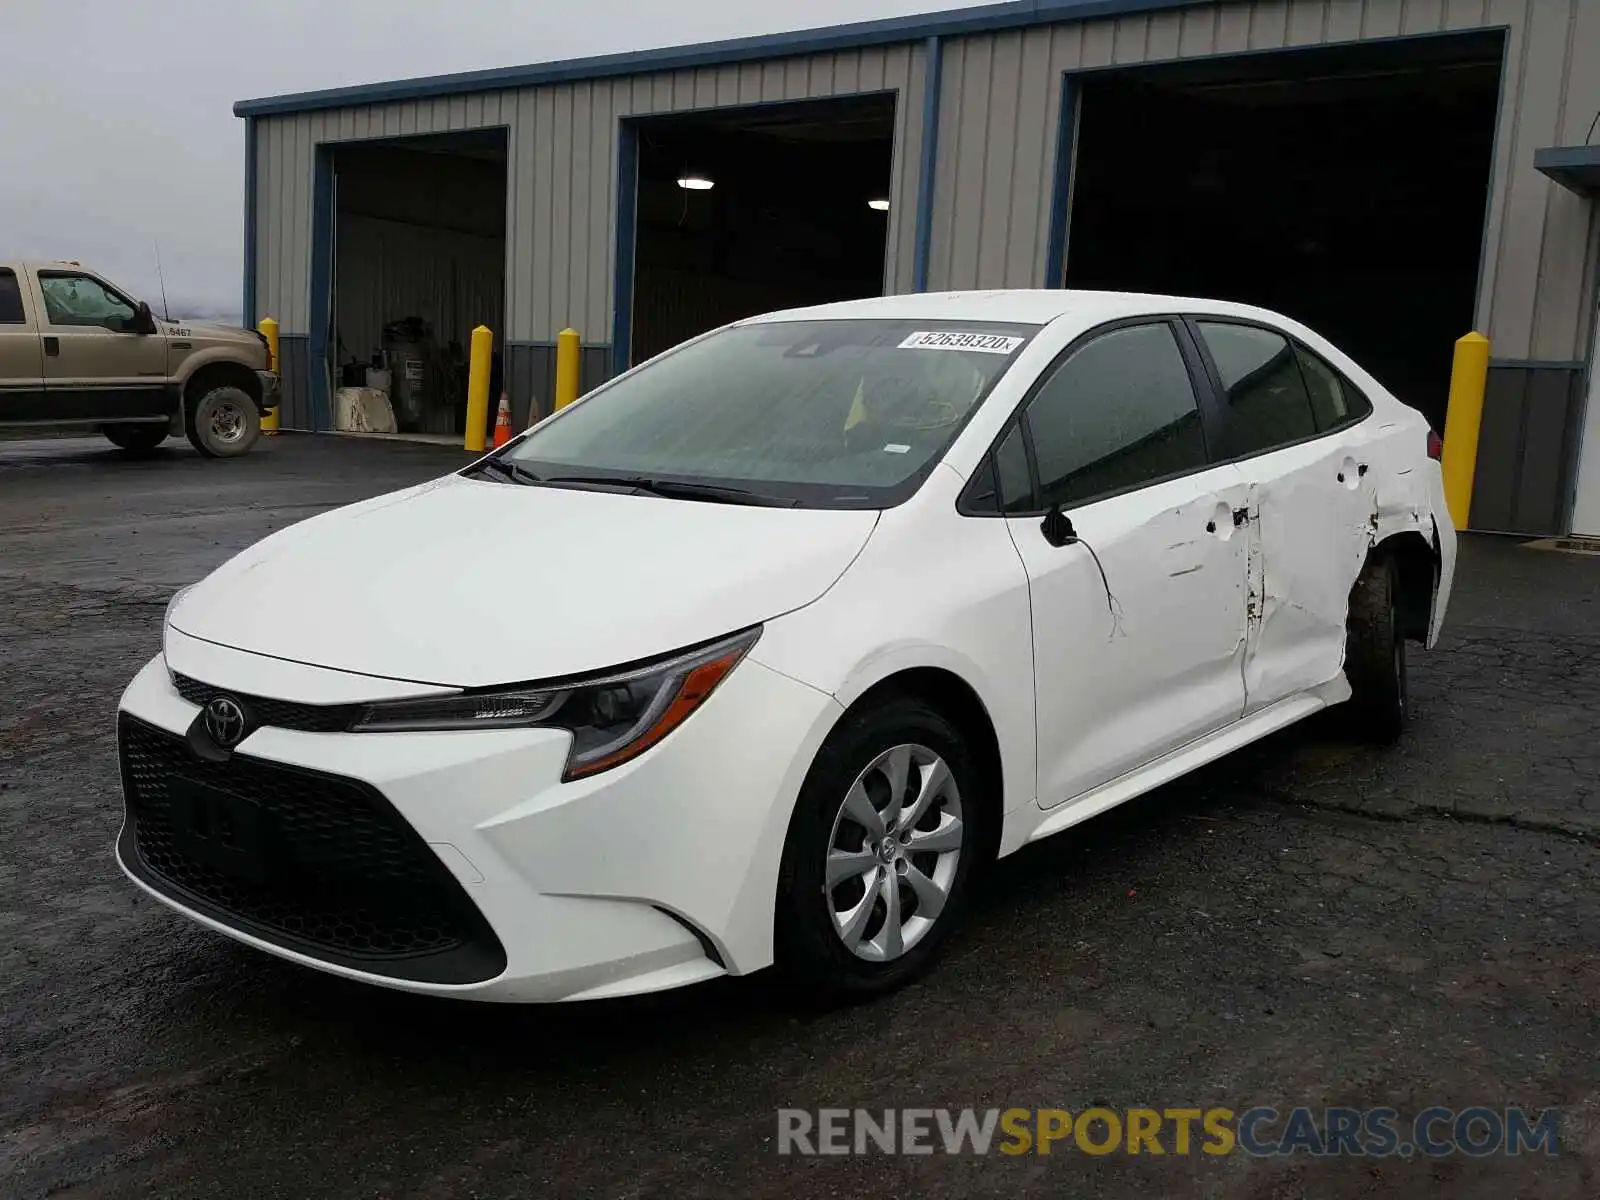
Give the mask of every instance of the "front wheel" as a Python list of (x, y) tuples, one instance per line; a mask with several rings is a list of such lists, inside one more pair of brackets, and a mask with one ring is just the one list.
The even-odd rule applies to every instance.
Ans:
[(226, 458), (244, 454), (253, 446), (260, 433), (260, 412), (252, 398), (239, 387), (223, 386), (206, 391), (186, 407), (186, 433), (193, 446), (206, 456)]
[(802, 989), (825, 998), (857, 998), (890, 991), (928, 967), (961, 910), (979, 845), (978, 775), (960, 732), (938, 711), (918, 699), (901, 697), (847, 718), (826, 740), (805, 781), (787, 837), (779, 883), (775, 932), (778, 964)]
[(135, 454), (150, 453), (168, 437), (170, 431), (165, 423), (143, 423), (113, 424), (102, 427), (102, 432), (112, 444), (125, 451)]
[(1379, 744), (1396, 742), (1403, 730), (1408, 713), (1408, 690), (1405, 640), (1401, 624), (1398, 593), (1399, 579), (1394, 559), (1386, 556), (1368, 562), (1352, 591), (1349, 602), (1345, 672), (1353, 693), (1347, 709), (1356, 732)]

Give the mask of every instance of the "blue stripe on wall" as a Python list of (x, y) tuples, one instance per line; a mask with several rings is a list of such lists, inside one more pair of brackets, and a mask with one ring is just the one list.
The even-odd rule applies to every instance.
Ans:
[(236, 116), (260, 116), (665, 71), (827, 52), (1111, 16), (1139, 14), (1207, 4), (1213, 0), (1016, 0), (1006, 3), (693, 45), (314, 91), (239, 101), (232, 107)]
[(1063, 286), (1068, 244), (1073, 169), (1080, 89), (1073, 74), (1065, 73), (1062, 78), (1047, 252), (1044, 274), (1045, 288), (1059, 288)]
[(924, 57), (924, 103), (913, 265), (913, 292), (928, 291), (929, 263), (931, 254), (942, 74), (942, 41), (937, 35), (927, 39)]
[(257, 171), (257, 121), (247, 117), (245, 124), (244, 222), (243, 237), (243, 288), (242, 307), (243, 321), (246, 328), (254, 328), (257, 323), (257, 246), (256, 229), (258, 206)]

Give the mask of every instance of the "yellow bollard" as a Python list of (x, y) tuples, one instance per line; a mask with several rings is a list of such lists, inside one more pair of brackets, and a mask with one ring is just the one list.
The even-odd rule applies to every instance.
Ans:
[(557, 411), (578, 398), (579, 390), (580, 334), (571, 327), (559, 332), (557, 339), (555, 392), (554, 403)]
[(1485, 336), (1473, 331), (1456, 341), (1443, 443), (1442, 468), (1446, 501), (1453, 521), (1458, 529), (1466, 529), (1468, 525), (1490, 354), (1490, 342)]
[(493, 336), (491, 329), (480, 325), (473, 330), (471, 337), (468, 394), (464, 448), (470, 452), (478, 453), (485, 450), (489, 403), (489, 393)]
[[(269, 354), (269, 370), (280, 375), (280, 402), (281, 404), (281, 380), (279, 346), (279, 323), (271, 317), (266, 317), (260, 321), (258, 328), (267, 341)], [(275, 434), (279, 430), (280, 416), (280, 404), (275, 403), (263, 412), (261, 422), (261, 433), (269, 435)]]

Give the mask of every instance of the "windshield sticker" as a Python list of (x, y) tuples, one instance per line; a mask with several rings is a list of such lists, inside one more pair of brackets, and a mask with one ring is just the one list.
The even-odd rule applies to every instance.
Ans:
[(1022, 337), (955, 331), (925, 331), (913, 333), (899, 344), (899, 348), (970, 351), (1003, 355), (1010, 355), (1026, 340)]
[(883, 451), (887, 453), (900, 454), (910, 453), (911, 446), (907, 444), (888, 444), (883, 447)]

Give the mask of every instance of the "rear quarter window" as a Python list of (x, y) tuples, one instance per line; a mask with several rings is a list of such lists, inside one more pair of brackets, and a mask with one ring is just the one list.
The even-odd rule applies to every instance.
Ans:
[(0, 268), (0, 324), (22, 324), (26, 323), (19, 282), (13, 270)]

